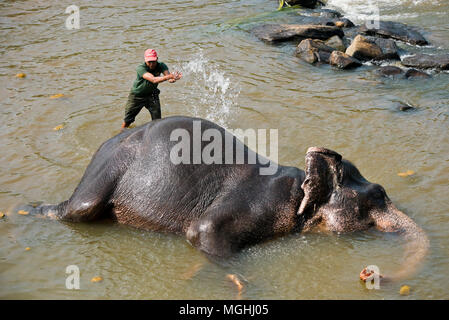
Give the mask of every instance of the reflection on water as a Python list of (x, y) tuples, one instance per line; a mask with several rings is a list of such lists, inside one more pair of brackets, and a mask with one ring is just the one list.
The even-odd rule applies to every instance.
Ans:
[[(154, 47), (170, 68), (184, 72), (184, 78), (176, 84), (160, 84), (163, 116), (188, 115), (208, 118), (228, 128), (279, 128), (279, 163), (303, 168), (305, 152), (309, 146), (318, 145), (334, 149), (356, 164), (368, 180), (382, 184), (394, 202), (427, 232), (431, 245), (430, 252), (419, 273), (407, 281), (412, 293), (408, 298), (448, 298), (449, 227), (447, 191), (449, 149), (448, 137), (449, 73), (434, 73), (431, 80), (402, 80), (380, 79), (369, 64), (350, 72), (335, 70), (327, 66), (315, 67), (299, 61), (294, 55), (295, 45), (290, 43), (272, 46), (256, 40), (247, 30), (260, 21), (289, 21), (294, 11), (274, 12), (278, 3), (269, 0), (225, 1), (206, 2), (201, 0), (158, 2), (142, 8), (140, 1), (109, 1), (99, 4), (79, 0), (81, 29), (69, 31), (65, 29), (65, 8), (72, 3), (41, 1), (1, 2), (0, 99), (1, 103), (0, 210), (8, 215), (0, 220), (0, 298), (42, 298), (233, 299), (237, 297), (236, 286), (225, 277), (231, 272), (246, 280), (242, 299), (311, 299), (316, 298), (397, 299), (400, 284), (387, 285), (378, 291), (368, 290), (358, 281), (358, 274), (365, 265), (376, 264), (385, 272), (397, 270), (401, 262), (403, 243), (399, 237), (373, 232), (339, 235), (314, 234), (292, 235), (249, 248), (224, 265), (212, 264), (180, 237), (146, 232), (104, 221), (90, 224), (70, 224), (10, 214), (15, 205), (35, 201), (57, 203), (68, 198), (76, 187), (92, 155), (101, 143), (118, 132), (123, 117), (125, 101), (143, 52), (148, 47)], [(380, 0), (381, 14), (390, 19), (419, 26), (433, 46), (422, 50), (449, 50), (449, 26), (446, 17), (449, 7), (446, 1)], [(81, 290), (65, 289), (66, 266), (76, 264), (81, 270)], [(331, 7), (345, 9), (351, 15), (363, 5), (359, 0), (329, 0)], [(416, 106), (414, 113), (397, 111), (398, 103)], [(150, 120), (149, 114), (142, 112), (137, 118), (137, 125)], [(413, 170), (415, 175), (401, 178), (397, 173)], [(103, 282), (93, 284), (89, 279), (101, 275)], [(49, 99), (54, 94), (64, 94), (60, 99)], [(14, 77), (19, 72), (26, 73), (26, 78)], [(65, 127), (57, 132), (52, 129), (61, 124)], [(418, 49), (405, 45), (410, 53)]]

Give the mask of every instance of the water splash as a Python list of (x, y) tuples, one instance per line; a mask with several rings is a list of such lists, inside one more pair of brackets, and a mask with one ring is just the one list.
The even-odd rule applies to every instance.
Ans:
[[(417, 17), (419, 14), (415, 12), (412, 13), (408, 12), (403, 12), (392, 15), (387, 14), (387, 12), (401, 5), (405, 7), (417, 7), (429, 4), (429, 0), (357, 0), (328, 0), (327, 5), (331, 8), (341, 9), (346, 17), (358, 23), (370, 19), (373, 11), (380, 12), (381, 18), (382, 20), (393, 19), (408, 18)], [(431, 0), (431, 4), (438, 4), (444, 0)]]
[(240, 92), (239, 84), (231, 80), (221, 68), (218, 64), (206, 58), (201, 50), (193, 58), (186, 62), (178, 64), (175, 68), (183, 73), (183, 81), (186, 85), (187, 93), (183, 99), (191, 108), (192, 116), (205, 118), (218, 124), (226, 128), (228, 119), (236, 117), (238, 110), (235, 105)]

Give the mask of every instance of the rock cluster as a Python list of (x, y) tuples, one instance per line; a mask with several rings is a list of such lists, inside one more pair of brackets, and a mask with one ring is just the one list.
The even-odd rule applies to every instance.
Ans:
[[(258, 38), (269, 43), (295, 40), (299, 43), (295, 52), (296, 56), (311, 64), (328, 64), (343, 69), (352, 69), (360, 66), (365, 62), (370, 61), (374, 64), (378, 64), (401, 59), (405, 52), (399, 48), (396, 41), (404, 42), (411, 45), (420, 46), (429, 44), (422, 34), (414, 28), (402, 23), (389, 21), (380, 21), (372, 26), (365, 25), (355, 26), (350, 20), (345, 18), (338, 11), (316, 7), (320, 1), (308, 0), (290, 0), (289, 5), (299, 4), (303, 7), (312, 9), (305, 9), (294, 15), (294, 24), (262, 24), (252, 29), (252, 33)], [(401, 66), (394, 66), (380, 67), (378, 73), (383, 76), (407, 78), (427, 78), (431, 76), (422, 69), (449, 70), (449, 54), (439, 54), (433, 55), (419, 53), (402, 58)]]

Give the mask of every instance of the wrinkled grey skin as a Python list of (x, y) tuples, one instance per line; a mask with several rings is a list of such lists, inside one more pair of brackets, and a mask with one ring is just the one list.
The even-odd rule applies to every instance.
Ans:
[[(409, 218), (395, 207), (380, 185), (371, 183), (363, 178), (355, 166), (335, 152), (328, 149), (313, 147), (307, 151), (305, 172), (295, 167), (279, 166), (275, 175), (260, 175), (261, 163), (251, 164), (173, 164), (170, 160), (170, 151), (178, 141), (170, 141), (170, 135), (174, 129), (182, 128), (192, 132), (194, 120), (201, 121), (202, 132), (210, 128), (218, 129), (225, 137), (225, 130), (210, 121), (186, 117), (171, 117), (157, 120), (124, 132), (106, 141), (94, 155), (80, 183), (69, 200), (56, 205), (43, 205), (28, 209), (35, 213), (68, 221), (89, 221), (109, 216), (120, 223), (155, 231), (168, 232), (184, 235), (191, 244), (211, 257), (226, 258), (245, 247), (279, 236), (296, 232), (312, 231), (316, 229), (343, 232), (363, 230), (373, 227), (386, 232), (397, 232), (406, 236), (408, 248), (413, 251), (406, 262), (407, 266), (397, 274), (403, 278), (414, 270), (427, 251), (428, 241), (423, 231)], [(245, 155), (254, 153), (244, 145)], [(234, 137), (233, 144), (241, 146), (241, 142)], [(202, 142), (202, 148), (210, 142)]]

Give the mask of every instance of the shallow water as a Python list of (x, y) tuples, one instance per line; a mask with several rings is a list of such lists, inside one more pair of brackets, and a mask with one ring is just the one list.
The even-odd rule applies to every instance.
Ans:
[[(200, 0), (152, 2), (144, 8), (139, 1), (107, 1), (97, 4), (87, 1), (76, 1), (81, 11), (81, 29), (69, 31), (65, 27), (65, 9), (72, 1), (10, 1), (0, 3), (0, 98), (1, 103), (0, 208), (8, 216), (0, 220), (0, 298), (39, 299), (105, 298), (148, 299), (237, 299), (236, 287), (225, 276), (234, 272), (247, 280), (242, 299), (449, 299), (449, 218), (448, 214), (449, 144), (448, 137), (449, 73), (434, 73), (431, 80), (394, 80), (377, 78), (373, 66), (366, 65), (354, 71), (338, 71), (327, 66), (313, 67), (293, 56), (295, 45), (291, 43), (271, 46), (257, 40), (246, 30), (262, 21), (288, 21), (294, 13), (291, 9), (276, 14), (277, 2), (269, 0), (204, 1)], [(60, 223), (11, 213), (14, 206), (32, 201), (57, 203), (68, 198), (76, 187), (91, 157), (101, 143), (118, 132), (127, 96), (143, 51), (154, 46), (170, 68), (183, 70), (184, 78), (176, 84), (160, 84), (163, 116), (190, 115), (205, 117), (229, 128), (279, 128), (279, 163), (303, 168), (305, 151), (311, 146), (324, 146), (337, 151), (356, 165), (368, 180), (382, 184), (393, 201), (425, 230), (430, 240), (430, 251), (418, 273), (404, 282), (383, 286), (378, 290), (368, 290), (358, 280), (358, 272), (368, 264), (376, 264), (385, 272), (397, 270), (402, 260), (403, 242), (396, 236), (373, 232), (333, 235), (315, 234), (291, 235), (253, 247), (241, 253), (226, 266), (211, 264), (181, 237), (147, 232), (107, 222), (87, 224)], [(449, 4), (445, 1), (396, 0), (379, 2), (381, 17), (418, 26), (432, 45), (423, 51), (449, 51)], [(329, 0), (330, 7), (345, 11), (357, 23), (365, 0)], [(81, 290), (68, 290), (65, 286), (67, 265), (77, 265), (81, 272)], [(411, 104), (418, 109), (412, 112), (397, 112), (398, 102)], [(403, 283), (411, 286), (411, 295), (403, 298), (398, 292)], [(137, 118), (137, 126), (150, 120), (149, 114), (143, 111)], [(187, 280), (185, 275), (201, 263), (202, 269)], [(415, 170), (415, 175), (404, 178), (396, 174), (408, 170)], [(93, 284), (89, 279), (101, 275), (103, 282)], [(28, 75), (23, 80), (15, 77), (19, 71)], [(51, 94), (65, 94), (61, 99), (50, 99)], [(65, 127), (57, 132), (52, 129), (61, 123)], [(410, 53), (420, 49), (403, 45)]]

